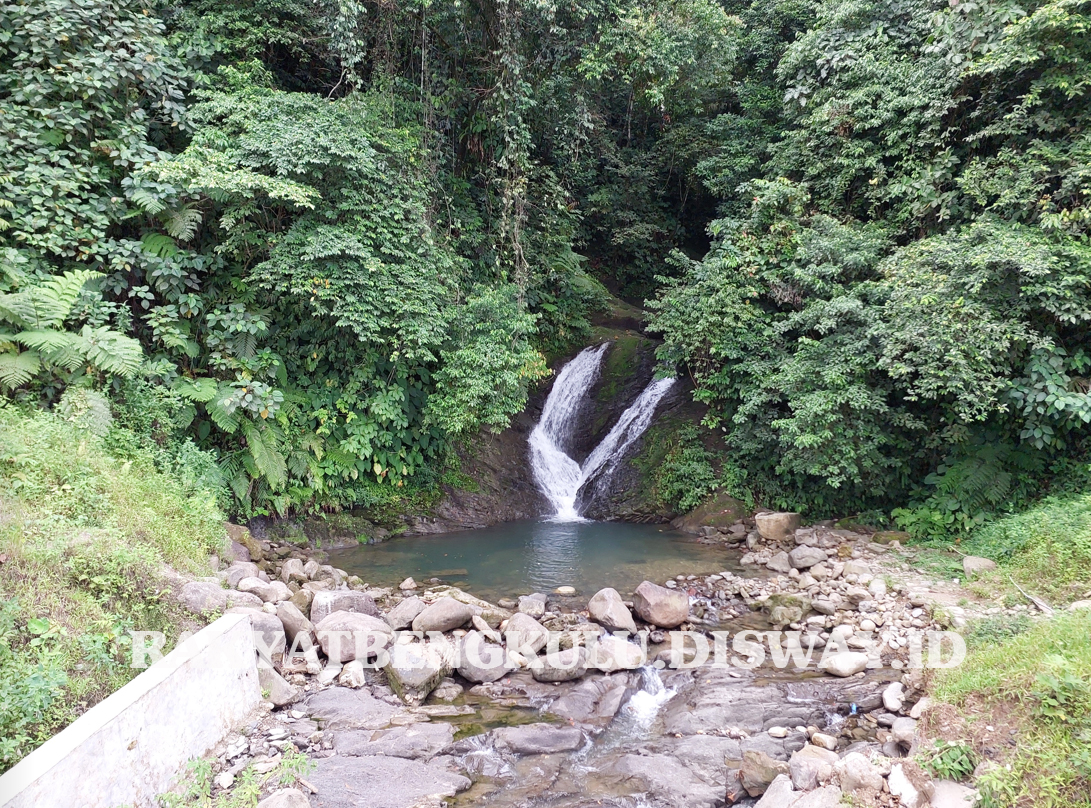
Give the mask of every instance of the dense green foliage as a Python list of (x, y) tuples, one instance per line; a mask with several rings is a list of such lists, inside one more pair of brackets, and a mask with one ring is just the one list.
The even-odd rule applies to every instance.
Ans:
[[(565, 6), (509, 0), (434, 5), (184, 0), (51, 0), (0, 4), (0, 160), (0, 381), (13, 397), (54, 407), (66, 388), (83, 387), (124, 403), (123, 386), (136, 379), (171, 391), (186, 433), (216, 456), (240, 512), (333, 508), (376, 499), (376, 486), (426, 487), (440, 475), (454, 445), (483, 429), (503, 429), (552, 359), (586, 339), (604, 286), (631, 299), (649, 298), (663, 361), (690, 374), (734, 471), (761, 501), (825, 514), (893, 508), (904, 526), (925, 537), (967, 531), (1054, 488), (1078, 488), (1084, 480), (1091, 347), (1084, 336), (1091, 309), (1088, 96), (1091, 74), (1088, 0), (964, 3), (929, 0), (580, 0)], [(665, 496), (681, 507), (715, 484), (704, 459), (679, 450), (678, 489)]]
[(153, 399), (154, 392), (129, 386), (130, 405), (119, 406), (122, 417), (115, 420), (102, 396), (72, 387), (54, 413), (34, 412), (0, 403), (0, 589), (0, 772), (138, 672), (131, 668), (130, 629), (165, 631), (172, 642), (188, 624), (179, 607), (163, 596), (171, 589), (160, 573), (165, 563), (194, 574), (206, 566), (209, 553), (220, 553), (224, 542), (223, 515), (216, 501), (221, 486), (214, 458), (172, 435), (170, 425), (157, 419), (171, 408)]
[(1091, 316), (1091, 221), (1087, 193), (1091, 72), (1088, 3), (1060, 2), (1018, 7), (1010, 3), (820, 2), (813, 26), (788, 46), (775, 70), (785, 97), (781, 130), (768, 146), (768, 160), (710, 227), (715, 243), (702, 261), (674, 255), (682, 275), (667, 281), (654, 306), (653, 326), (664, 338), (663, 359), (687, 364), (734, 459), (750, 470), (750, 481), (767, 503), (798, 507), (818, 514), (914, 503), (894, 513), (903, 526), (923, 536), (972, 530), (992, 514), (1020, 507), (1051, 487), (1083, 482), (1090, 416), (1087, 323)]

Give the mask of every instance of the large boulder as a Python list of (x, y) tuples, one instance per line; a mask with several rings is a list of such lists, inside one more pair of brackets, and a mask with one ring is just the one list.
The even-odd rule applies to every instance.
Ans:
[(470, 631), (462, 641), (457, 671), (463, 678), (476, 683), (484, 683), (496, 681), (504, 676), (509, 670), (506, 661), (506, 654), (503, 647), (487, 642), (485, 637), (480, 631)]
[(236, 588), (239, 582), (246, 578), (258, 578), (261, 571), (256, 563), (239, 561), (234, 563), (229, 566), (226, 572), (226, 582), (229, 587)]
[(239, 592), (248, 593), (257, 596), (263, 603), (274, 603), (278, 600), (279, 590), (271, 584), (273, 583), (263, 581), (259, 578), (255, 577), (248, 577), (239, 581), (236, 586)]
[(546, 610), (547, 595), (536, 593), (531, 595), (519, 597), (517, 607), (519, 612), (526, 614), (537, 619), (543, 616)]
[(599, 638), (589, 646), (588, 666), (606, 672), (611, 672), (619, 670), (631, 670), (641, 667), (646, 661), (645, 655), (640, 646), (631, 643), (620, 637), (606, 635)]
[(987, 558), (972, 556), (965, 556), (962, 563), (965, 576), (969, 579), (972, 579), (983, 573), (996, 569), (997, 563)]
[(743, 753), (742, 763), (739, 769), (739, 778), (743, 788), (751, 797), (757, 797), (763, 794), (778, 775), (791, 773), (788, 764), (774, 759), (765, 753), (754, 750), (748, 750)]
[(756, 514), (754, 520), (760, 536), (768, 541), (781, 542), (793, 539), (795, 531), (801, 527), (801, 517), (799, 513), (789, 512), (769, 512)]
[(390, 686), (405, 703), (411, 706), (419, 706), (450, 671), (445, 653), (434, 645), (421, 643), (399, 644), (391, 648), (389, 662), (385, 668)]
[(509, 619), (504, 630), (504, 635), (508, 650), (520, 653), (535, 654), (545, 646), (549, 639), (549, 631), (536, 620), (528, 615), (518, 612)]
[(839, 759), (838, 753), (808, 743), (800, 749), (793, 753), (789, 761), (789, 771), (792, 784), (798, 791), (809, 791), (817, 788), (820, 783), (829, 780)]
[(231, 523), (225, 523), (225, 528), (229, 539), (233, 544), (237, 543), (246, 549), (249, 558), (244, 560), (255, 562), (261, 562), (264, 558), (264, 552), (260, 543), (253, 538), (248, 528)]
[(806, 545), (799, 545), (789, 553), (789, 560), (793, 568), (801, 570), (808, 569), (826, 560), (828, 556), (826, 552), (819, 548)]
[(455, 728), (452, 724), (445, 722), (416, 722), (411, 724), (378, 731), (352, 731), (335, 733), (334, 748), (338, 755), (359, 757), (378, 755), (417, 760), (429, 760), (452, 743)]
[(881, 771), (875, 766), (862, 754), (858, 752), (851, 752), (842, 759), (836, 762), (834, 768), (838, 776), (843, 793), (850, 794), (864, 790), (869, 790), (876, 793), (882, 791), (883, 779)]
[(542, 682), (562, 682), (576, 679), (584, 675), (587, 670), (587, 650), (580, 645), (566, 650), (550, 652), (532, 661), (531, 672), (535, 680)]
[(530, 754), (549, 754), (573, 751), (582, 747), (586, 741), (583, 731), (576, 727), (564, 727), (541, 723), (499, 728), (493, 731), (494, 746), (499, 750), (523, 755)]
[(404, 599), (385, 615), (386, 620), (394, 630), (398, 631), (410, 628), (414, 619), (427, 608), (425, 602), (416, 596), (411, 596)]
[(769, 596), (762, 604), (762, 611), (767, 614), (772, 624), (778, 628), (788, 624), (801, 621), (811, 608), (811, 601), (806, 597), (784, 593), (777, 593)]
[(299, 689), (291, 685), (274, 669), (267, 667), (258, 667), (259, 684), (267, 698), (276, 707), (283, 707), (298, 700), (301, 694)]
[(377, 698), (366, 688), (354, 689), (343, 687), (333, 687), (308, 696), (306, 707), (312, 718), (321, 723), (324, 730), (338, 731), (359, 729), (376, 730), (389, 726), (396, 715), (400, 713), (401, 709)]
[(294, 581), (301, 584), (307, 581), (308, 577), (305, 571), (303, 562), (299, 559), (292, 558), (285, 560), (281, 569), (280, 577), (283, 583), (288, 584)]
[(890, 793), (900, 800), (900, 805), (904, 808), (925, 808), (930, 805), (934, 790), (930, 776), (915, 763), (911, 761), (902, 761), (892, 765), (890, 773), (887, 778), (887, 783)]
[(633, 609), (640, 618), (649, 624), (668, 629), (676, 628), (688, 619), (690, 606), (688, 595), (684, 592), (674, 591), (645, 580), (637, 587), (633, 597)]
[(281, 622), (276, 615), (251, 607), (232, 607), (227, 610), (226, 614), (246, 614), (250, 619), (256, 647), (261, 661), (268, 665), (279, 666), (282, 662), (286, 647), (286, 636)]
[(318, 760), (315, 771), (307, 776), (307, 782), (314, 786), (321, 798), (321, 808), (410, 808), (441, 805), (443, 800), (471, 787), (471, 781), (464, 776), (450, 772), (439, 762), (426, 762), (391, 756), (371, 755), (360, 757), (338, 756)]
[(428, 606), (413, 619), (412, 626), (414, 631), (429, 632), (446, 632), (460, 627), (471, 620), (473, 613), (471, 606), (449, 597), (443, 597)]
[(862, 652), (842, 651), (831, 655), (820, 662), (819, 667), (832, 675), (845, 678), (865, 670), (869, 662), (868, 654)]
[(331, 661), (343, 663), (357, 658), (361, 659), (376, 654), (378, 650), (387, 646), (393, 638), (393, 631), (386, 622), (374, 616), (353, 612), (337, 611), (327, 616), (315, 626), (315, 633), (324, 653)]
[(194, 614), (205, 615), (214, 612), (223, 612), (232, 607), (249, 607), (260, 609), (263, 602), (260, 598), (252, 594), (223, 589), (219, 584), (208, 582), (194, 581), (185, 584), (179, 592), (178, 599), (182, 606)]
[(710, 499), (689, 513), (672, 521), (671, 525), (680, 531), (691, 534), (700, 534), (703, 527), (712, 527), (723, 530), (738, 522), (746, 516), (745, 504), (723, 492), (719, 492)]
[(381, 616), (371, 596), (363, 592), (349, 591), (319, 591), (314, 593), (310, 609), (310, 619), (313, 624), (317, 625), (333, 612), (347, 612), (363, 614), (377, 618)]
[(788, 553), (784, 551), (777, 553), (766, 563), (766, 567), (772, 571), (784, 574), (789, 573), (792, 568)]
[(624, 631), (635, 634), (637, 629), (631, 613), (624, 603), (619, 593), (614, 588), (604, 588), (598, 592), (589, 600), (587, 608), (590, 618), (610, 631)]
[(309, 620), (297, 606), (289, 601), (278, 603), (276, 616), (280, 621), (289, 643), (295, 644), (298, 635), (303, 634), (304, 638), (299, 640), (300, 647), (306, 647), (307, 640), (312, 642), (316, 641), (314, 624)]

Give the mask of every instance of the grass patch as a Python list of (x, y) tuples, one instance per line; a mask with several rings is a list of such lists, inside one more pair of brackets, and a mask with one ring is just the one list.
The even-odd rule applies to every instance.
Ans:
[(1081, 598), (1086, 591), (1091, 590), (1091, 494), (1060, 498), (1051, 498), (1026, 511), (1001, 518), (977, 530), (962, 544), (965, 552), (994, 559), (1001, 565), (1001, 572), (1006, 573), (1034, 594), (1059, 602), (1068, 602)]
[(1088, 808), (1091, 804), (1091, 610), (1062, 613), (1053, 619), (980, 627), (972, 634), (966, 661), (955, 669), (939, 672), (932, 685), (932, 695), (936, 700), (958, 707), (979, 732), (985, 723), (1010, 725), (1015, 730), (1009, 747), (998, 743), (992, 750), (999, 762), (979, 777), (976, 784), (981, 789), (985, 808), (1008, 806), (1035, 806), (1039, 808)]
[(192, 464), (168, 464), (117, 430), (100, 437), (57, 414), (0, 405), (0, 736), (0, 771), (4, 770), (139, 672), (129, 668), (129, 630), (165, 631), (172, 639), (193, 623), (168, 599), (162, 571), (165, 564), (193, 574), (206, 567), (208, 554), (222, 551), (225, 537), (216, 491), (206, 485), (207, 476), (190, 473), (208, 459), (189, 446)]

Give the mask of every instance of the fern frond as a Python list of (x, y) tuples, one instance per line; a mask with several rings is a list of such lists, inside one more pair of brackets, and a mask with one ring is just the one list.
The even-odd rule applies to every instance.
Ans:
[(38, 329), (59, 327), (71, 312), (85, 284), (90, 280), (102, 277), (101, 273), (85, 270), (68, 271), (62, 275), (53, 277), (44, 283), (27, 291), (33, 298), (36, 317), (32, 325)]
[(174, 383), (173, 388), (175, 392), (190, 400), (205, 403), (209, 402), (216, 396), (218, 389), (218, 383), (215, 379), (207, 378), (190, 379), (181, 377)]
[(248, 420), (242, 420), (242, 430), (253, 458), (256, 469), (274, 491), (282, 489), (287, 480), (287, 470), (286, 461), (283, 455), (276, 446), (276, 439), (269, 429), (262, 429)]
[(33, 299), (27, 291), (0, 294), (0, 319), (18, 327), (34, 326), (37, 314)]
[(135, 376), (143, 361), (143, 354), (140, 343), (136, 340), (104, 326), (93, 329), (85, 325), (80, 334), (81, 341), (80, 348), (87, 361), (104, 371), (125, 377)]
[(165, 209), (165, 205), (158, 196), (149, 189), (145, 188), (137, 188), (129, 195), (132, 201), (150, 215), (157, 215)]
[(144, 236), (141, 243), (144, 251), (150, 254), (163, 258), (170, 258), (178, 253), (178, 247), (174, 240), (169, 236), (157, 233), (150, 233)]
[(206, 409), (211, 420), (224, 432), (233, 433), (239, 428), (240, 418), (236, 413), (236, 407), (232, 399), (233, 388), (228, 385), (223, 388), (219, 388), (216, 396), (206, 402)]
[(201, 211), (191, 203), (180, 208), (166, 212), (161, 217), (168, 234), (179, 241), (188, 242), (195, 237), (202, 222), (203, 217)]
[(27, 347), (47, 352), (57, 351), (72, 347), (77, 340), (76, 335), (69, 332), (49, 329), (48, 330), (25, 331), (14, 335), (14, 340)]
[(19, 353), (0, 353), (0, 385), (9, 390), (14, 389), (30, 381), (39, 372), (41, 365), (37, 351), (24, 351)]

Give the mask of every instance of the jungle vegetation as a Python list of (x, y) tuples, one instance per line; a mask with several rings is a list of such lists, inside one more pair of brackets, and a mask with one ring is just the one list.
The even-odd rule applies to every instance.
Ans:
[(169, 455), (194, 446), (213, 457), (232, 511), (244, 515), (369, 505), (400, 489), (432, 485), (461, 439), (508, 424), (551, 361), (590, 337), (589, 319), (610, 293), (647, 306), (664, 366), (689, 375), (730, 473), (724, 483), (765, 504), (825, 515), (880, 511), (922, 536), (954, 535), (1048, 495), (1084, 490), (1091, 416), (1091, 196), (1091, 0), (478, 0), (375, 2), (360, 0), (2, 0), (0, 21), (0, 387), (15, 403), (55, 410), (66, 400), (133, 419), (135, 397), (155, 394), (172, 415), (125, 426)]

